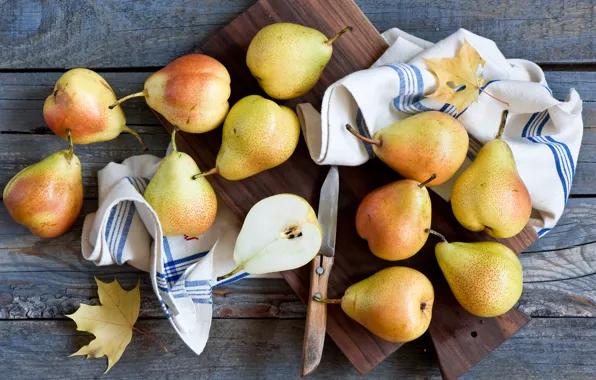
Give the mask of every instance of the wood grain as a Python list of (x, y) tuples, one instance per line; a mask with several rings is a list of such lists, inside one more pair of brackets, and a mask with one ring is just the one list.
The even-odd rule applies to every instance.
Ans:
[[(318, 366), (320, 362), (326, 336), (327, 316), (327, 304), (316, 300), (315, 297), (319, 299), (327, 299), (328, 287), (328, 282), (334, 259), (335, 258), (317, 254), (310, 264), (310, 289), (307, 304), (307, 311), (302, 355), (301, 376), (305, 376), (311, 374)], [(317, 271), (322, 269), (322, 274)]]
[[(305, 101), (319, 107), (324, 90), (332, 83), (350, 73), (370, 66), (388, 46), (351, 0), (337, 0), (321, 3), (309, 0), (296, 1), (291, 3), (274, 0), (260, 0), (203, 45), (201, 51), (219, 60), (227, 67), (232, 79), (232, 102), (252, 93), (262, 93), (257, 83), (248, 70), (243, 59), (252, 37), (264, 26), (277, 21), (293, 22), (313, 27), (330, 36), (350, 24), (355, 31), (347, 34), (334, 44), (334, 55), (314, 89), (303, 97), (283, 103), (291, 107)], [(370, 255), (366, 242), (358, 238), (353, 221), (356, 208), (363, 197), (374, 189), (399, 178), (396, 174), (375, 159), (359, 168), (342, 167), (340, 171), (340, 202), (338, 216), (338, 258), (329, 285), (331, 299), (340, 297), (349, 286), (392, 264)], [(466, 332), (453, 326), (473, 325), (477, 319), (468, 313), (456, 315), (457, 301), (447, 295), (443, 301), (446, 308), (434, 314), (430, 331), (444, 332), (434, 340), (443, 377), (455, 379), (527, 323), (528, 318), (514, 308), (507, 314), (477, 328), (481, 333), (471, 346)], [(302, 196), (315, 205), (322, 178), (321, 168), (314, 164), (302, 142), (291, 158), (281, 165), (241, 181), (231, 182), (217, 176), (208, 176), (209, 180), (227, 205), (241, 218), (257, 201), (274, 194), (289, 192)], [(366, 373), (402, 345), (382, 340), (351, 319), (337, 305), (328, 308), (328, 333), (360, 373)], [(433, 228), (446, 234), (450, 241), (487, 240), (486, 236), (468, 232), (453, 219), (450, 206), (433, 193)], [(216, 167), (215, 158), (221, 142), (221, 132), (217, 130), (200, 136), (183, 133), (181, 148), (209, 167)], [(443, 281), (434, 259), (434, 247), (430, 242), (414, 258), (403, 261), (404, 265), (415, 267), (429, 276), (436, 286)], [(309, 282), (308, 267), (281, 273), (304, 302), (308, 302)], [(528, 225), (517, 237), (501, 241), (518, 253), (538, 238), (533, 229)], [(173, 127), (164, 118), (156, 114), (170, 131)], [(455, 347), (475, 346), (476, 350), (459, 350)]]
[[(101, 375), (106, 367), (106, 359), (87, 359), (67, 356), (92, 339), (90, 334), (77, 332), (72, 321), (65, 320), (43, 321), (8, 321), (0, 323), (0, 371), (15, 380), (39, 379), (44, 380), (112, 379), (143, 380), (159, 377), (180, 380), (211, 379), (275, 380), (297, 378), (303, 328), (303, 320), (214, 320), (211, 328), (210, 339), (204, 352), (199, 357), (185, 346), (166, 320), (144, 320), (138, 322), (137, 327), (152, 334), (167, 346), (169, 352), (165, 353), (156, 345), (136, 332), (120, 361), (107, 374)], [(596, 348), (593, 342), (596, 337), (596, 318), (540, 318), (534, 320), (511, 339), (499, 347), (466, 374), (465, 379), (556, 379), (579, 380), (596, 378)], [(368, 377), (375, 380), (414, 379), (441, 379), (428, 336), (424, 337), (405, 346), (370, 372)], [(332, 341), (325, 345), (324, 360), (310, 379), (362, 379)]]
[[(83, 2), (76, 0), (3, 0), (0, 5), (0, 69), (72, 68), (77, 67), (113, 68), (154, 67), (162, 66), (198, 47), (252, 4), (255, 0), (172, 0), (165, 2), (157, 0), (144, 1), (140, 7), (135, 1), (119, 2)], [(415, 2), (404, 0), (357, 0), (358, 5), (381, 33), (390, 27), (398, 27), (421, 38), (436, 42), (460, 28), (465, 28), (495, 41), (507, 57), (528, 59), (543, 63), (578, 62), (595, 63), (593, 32), (596, 27), (592, 0), (567, 1), (533, 0), (521, 0), (513, 2), (485, 2), (448, 0), (444, 1), (420, 0)]]

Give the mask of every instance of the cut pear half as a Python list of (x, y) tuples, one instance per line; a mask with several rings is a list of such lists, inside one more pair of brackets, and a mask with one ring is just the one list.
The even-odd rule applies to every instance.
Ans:
[(245, 220), (237, 239), (234, 251), (234, 260), (238, 267), (230, 273), (219, 278), (219, 280), (229, 277), (243, 270), (251, 274), (262, 274), (294, 269), (309, 263), (319, 251), (322, 243), (322, 232), (315, 213), (309, 203), (301, 197), (291, 194), (279, 194), (261, 200), (251, 208)]

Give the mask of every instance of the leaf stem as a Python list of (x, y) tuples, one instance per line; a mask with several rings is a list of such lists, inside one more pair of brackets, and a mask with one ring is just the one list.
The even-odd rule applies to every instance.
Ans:
[(132, 326), (132, 329), (144, 335), (156, 343), (166, 352), (168, 352), (168, 350), (165, 345), (164, 345), (154, 337), (151, 335), (139, 329), (134, 326)]
[(490, 97), (496, 100), (501, 103), (506, 105), (508, 108), (510, 105), (509, 103), (502, 100), (490, 94), (490, 93), (479, 87), (480, 91), (484, 93)]

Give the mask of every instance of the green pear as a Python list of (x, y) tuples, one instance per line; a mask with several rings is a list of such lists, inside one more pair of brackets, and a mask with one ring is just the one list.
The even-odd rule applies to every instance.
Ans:
[(408, 342), (418, 338), (428, 329), (432, 316), (432, 309), (434, 301), (434, 289), (428, 278), (420, 272), (412, 268), (395, 266), (384, 269), (369, 277), (349, 287), (341, 299), (315, 299), (315, 301), (330, 303), (340, 303), (343, 310), (347, 315), (381, 338), (391, 342)]
[(442, 235), (437, 234), (444, 240), (436, 245), (435, 250), (436, 256), (439, 266), (455, 297), (462, 307), (470, 313), (480, 317), (494, 317), (502, 315), (511, 309), (519, 299), (522, 293), (523, 283), (523, 273), (521, 264), (516, 254), (506, 246), (497, 242), (482, 242), (466, 243), (458, 242), (448, 243)]
[(237, 267), (234, 271), (218, 278), (220, 280), (231, 276), (243, 270), (251, 274), (261, 274), (294, 269), (309, 263), (319, 251), (322, 243), (322, 232), (315, 213), (309, 203), (301, 197), (293, 194), (279, 194), (262, 199), (252, 207), (246, 217), (235, 244), (233, 257)]
[(409, 117), (386, 127), (377, 132), (372, 139), (361, 136), (351, 125), (345, 125), (348, 130), (365, 143), (371, 144), (375, 154), (386, 164), (404, 177), (422, 182), (435, 173), (437, 178), (428, 185), (430, 187), (439, 185), (450, 179), (460, 167), (466, 158), (469, 142), (468, 134), (462, 124), (456, 119), (448, 114), (436, 111), (427, 111)]
[(73, 143), (69, 129), (66, 131), (70, 149), (56, 152), (39, 162), (23, 169), (10, 180), (3, 191), (3, 202), (9, 213), (14, 220), (30, 229), (33, 234), (45, 238), (52, 238), (62, 235), (70, 228), (77, 218), (81, 209), (83, 201), (83, 187), (80, 161), (73, 151)]
[(530, 195), (522, 179), (518, 174), (514, 158), (511, 150), (507, 143), (501, 140), (499, 134), (496, 139), (490, 141), (484, 145), (471, 165), (457, 178), (452, 189), (451, 204), (454, 215), (461, 225), (472, 231), (485, 231), (488, 235), (498, 238), (508, 238), (516, 235), (526, 226), (532, 211), (532, 204)]
[(420, 183), (407, 179), (391, 183), (373, 191), (363, 198), (357, 210), (356, 217), (356, 227), (358, 235), (368, 241), (369, 248), (377, 257), (387, 260), (401, 260), (409, 258), (418, 252), (426, 242), (429, 233), (425, 231), (431, 226), (431, 201), (425, 185), (434, 179), (433, 175), (424, 183)]
[(274, 23), (263, 28), (255, 35), (248, 48), (246, 62), (249, 69), (263, 90), (271, 97), (277, 99), (291, 99), (305, 94), (315, 86), (332, 55), (332, 45), (334, 41), (347, 31), (352, 31), (351, 27), (346, 28), (333, 37), (328, 39), (325, 35), (314, 29), (301, 25), (289, 23)]
[(172, 143), (172, 152), (162, 160), (155, 174), (148, 185), (143, 195), (146, 200), (157, 214), (165, 236), (172, 236), (184, 234), (190, 236), (198, 236), (210, 228), (215, 219), (217, 211), (217, 200), (215, 192), (209, 182), (202, 176), (194, 177), (200, 170), (192, 157), (185, 153), (177, 150), (175, 138), (177, 130), (173, 130), (171, 139)]
[(67, 130), (71, 130), (71, 136), (75, 144), (87, 144), (111, 140), (117, 137), (122, 131), (133, 134), (145, 148), (140, 136), (126, 125), (125, 115), (121, 107), (109, 108), (107, 107), (116, 101), (116, 97), (112, 89), (103, 77), (91, 70), (83, 68), (76, 68), (68, 71), (62, 75), (56, 83), (52, 94), (47, 97), (43, 107), (43, 116), (50, 129), (57, 135), (65, 140), (67, 139)]
[(225, 120), (223, 128), (222, 143), (216, 159), (216, 168), (201, 174), (206, 175), (217, 173), (229, 180), (240, 180), (279, 165), (286, 161), (292, 154), (297, 146), (300, 134), (300, 126), (297, 116), (294, 111), (287, 107), (278, 105), (274, 102), (257, 95), (250, 95), (240, 100), (233, 106)]

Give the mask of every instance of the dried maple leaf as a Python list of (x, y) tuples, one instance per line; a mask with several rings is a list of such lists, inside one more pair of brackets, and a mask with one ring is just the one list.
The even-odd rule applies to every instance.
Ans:
[(123, 290), (115, 279), (112, 283), (105, 283), (95, 278), (98, 288), (98, 293), (101, 306), (92, 306), (81, 304), (76, 312), (67, 316), (76, 322), (78, 331), (86, 331), (95, 335), (95, 339), (70, 356), (85, 355), (89, 358), (98, 358), (105, 355), (108, 359), (108, 366), (106, 372), (119, 360), (132, 338), (133, 329), (144, 333), (133, 326), (138, 318), (140, 306), (140, 297), (139, 284), (130, 291)]
[[(484, 79), (481, 73), (477, 74), (479, 66), (483, 67), (486, 61), (482, 59), (476, 50), (464, 39), (464, 44), (460, 49), (456, 57), (450, 58), (424, 59), (425, 62), (437, 77), (439, 82), (439, 85), (435, 92), (426, 97), (450, 104), (456, 108), (457, 113), (461, 112), (472, 103), (477, 101), (479, 93), (488, 80)], [(490, 96), (499, 101), (500, 100), (487, 93)]]

